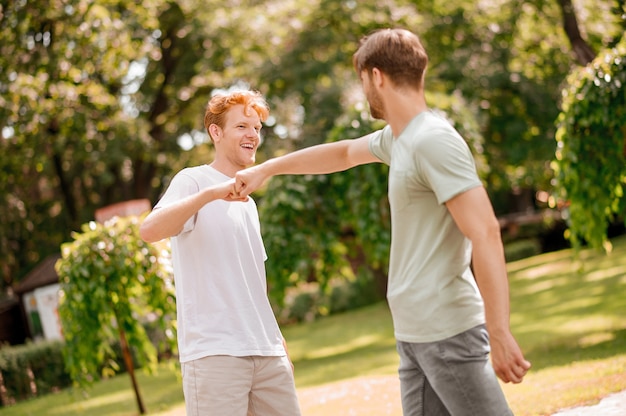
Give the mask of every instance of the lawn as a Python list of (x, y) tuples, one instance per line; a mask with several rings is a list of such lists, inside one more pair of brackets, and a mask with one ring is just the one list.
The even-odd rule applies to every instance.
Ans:
[[(533, 367), (522, 385), (503, 385), (512, 408), (517, 416), (549, 415), (561, 408), (596, 402), (610, 393), (626, 389), (626, 236), (613, 240), (614, 248), (610, 256), (586, 249), (576, 261), (569, 250), (549, 253), (508, 264), (511, 290), (511, 321), (514, 333)], [(287, 327), (283, 329), (296, 369), (296, 381), (306, 415), (368, 415), (381, 414), (371, 403), (389, 403), (387, 414), (400, 416), (395, 375), (397, 363), (391, 320), (386, 304), (380, 303), (362, 309), (322, 319), (312, 323)], [(1, 416), (54, 415), (137, 415), (136, 405), (128, 377), (123, 375), (96, 384), (88, 399), (69, 391), (43, 397), (0, 410)], [(173, 365), (161, 367), (156, 377), (139, 372), (139, 384), (149, 414), (169, 415), (184, 415), (183, 401), (178, 370)], [(346, 390), (346, 400), (333, 400)], [(315, 404), (308, 406), (308, 401), (314, 399)]]

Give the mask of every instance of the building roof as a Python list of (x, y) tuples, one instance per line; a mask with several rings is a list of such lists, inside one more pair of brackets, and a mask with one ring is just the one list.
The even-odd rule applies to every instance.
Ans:
[(55, 263), (61, 257), (59, 253), (54, 255), (50, 255), (41, 262), (18, 283), (14, 287), (14, 292), (19, 295), (32, 291), (38, 288), (59, 282), (59, 278), (55, 268)]

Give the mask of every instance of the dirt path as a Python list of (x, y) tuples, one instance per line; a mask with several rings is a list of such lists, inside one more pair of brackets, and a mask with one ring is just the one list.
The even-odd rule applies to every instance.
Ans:
[[(402, 416), (400, 400), (399, 382), (397, 376), (381, 376), (363, 377), (332, 383), (325, 385), (298, 389), (298, 394), (303, 416)], [(610, 395), (597, 404), (592, 406), (578, 407), (564, 410), (551, 416), (626, 416), (626, 391)], [(158, 413), (158, 416), (185, 416), (185, 408), (182, 404), (163, 413)]]
[(402, 416), (399, 383), (397, 376), (376, 376), (374, 377), (363, 377), (316, 387), (299, 389), (298, 393), (303, 415), (310, 416), (328, 416), (332, 415), (353, 416)]
[(615, 393), (604, 398), (597, 405), (575, 408), (564, 410), (553, 415), (554, 416), (626, 416), (626, 391), (618, 393)]
[[(402, 416), (400, 401), (399, 384), (396, 376), (376, 376), (374, 377), (364, 377), (342, 381), (320, 386), (298, 389), (298, 394), (303, 416)], [(185, 416), (185, 405), (179, 405), (164, 412), (160, 412), (155, 416)]]

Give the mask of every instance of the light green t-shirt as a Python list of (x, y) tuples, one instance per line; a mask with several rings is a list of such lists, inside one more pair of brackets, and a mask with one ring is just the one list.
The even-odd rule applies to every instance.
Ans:
[(427, 110), (416, 116), (396, 139), (389, 126), (371, 135), (369, 143), (371, 153), (390, 166), (388, 195), (391, 209), (392, 239), (391, 244), (389, 278), (387, 296), (393, 318), (396, 340), (408, 342), (432, 342), (448, 338), (485, 322), (483, 301), (470, 268), (471, 256), (471, 243), (459, 230), (445, 205), (446, 201), (461, 193), (482, 185), (477, 175), (473, 157), (467, 144), (447, 120)]

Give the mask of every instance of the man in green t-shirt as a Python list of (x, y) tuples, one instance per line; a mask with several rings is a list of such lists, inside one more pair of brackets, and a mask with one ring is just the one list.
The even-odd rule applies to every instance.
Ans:
[(418, 37), (409, 31), (400, 29), (383, 29), (365, 37), (353, 57), (353, 63), (369, 103), (372, 116), (387, 121), (387, 127), (360, 138), (315, 146), (282, 156), (237, 173), (235, 191), (244, 196), (254, 191), (272, 176), (282, 174), (323, 174), (341, 171), (364, 163), (381, 162), (389, 165), (389, 199), (391, 210), (392, 237), (387, 297), (392, 314), (400, 361), (399, 370), (404, 415), (456, 415), (499, 416), (512, 414), (495, 375), (505, 382), (520, 383), (530, 367), (509, 328), (509, 289), (499, 225), (487, 194), (477, 175), (473, 158), (465, 141), (448, 122), (428, 109), (424, 94), (424, 76), (429, 59)]

